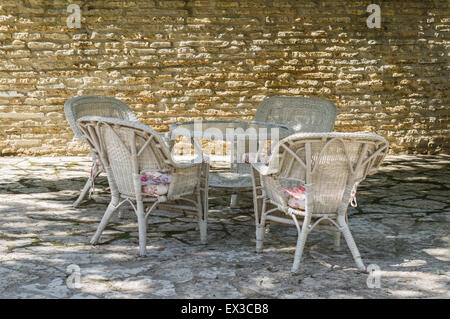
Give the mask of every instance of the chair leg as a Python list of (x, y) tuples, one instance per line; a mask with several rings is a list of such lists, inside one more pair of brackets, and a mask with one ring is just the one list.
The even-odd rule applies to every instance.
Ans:
[(73, 203), (73, 207), (78, 207), (81, 202), (82, 202), (92, 185), (92, 177), (89, 177), (89, 178), (86, 182), (83, 188), (82, 189), (80, 194), (76, 201)]
[(199, 224), (200, 234), (201, 244), (207, 244), (207, 219), (199, 219)]
[(298, 231), (298, 236), (296, 250), (295, 252), (293, 265), (291, 271), (293, 273), (297, 273), (300, 267), (300, 264), (302, 256), (308, 233), (309, 233), (308, 229), (310, 221), (310, 217), (305, 217), (303, 223), (302, 227), (300, 228), (299, 224), (295, 216), (291, 216), (293, 218)]
[(262, 252), (263, 248), (263, 244), (265, 232), (265, 221), (266, 215), (264, 214), (266, 209), (266, 202), (264, 199), (265, 195), (262, 187), (261, 178), (258, 172), (254, 168), (253, 167), (251, 171), (252, 175), (253, 195), (253, 201), (255, 218), (256, 234), (256, 253)]
[(341, 244), (340, 246), (341, 238), (341, 231), (335, 231), (334, 234), (334, 250), (339, 251), (341, 250)]
[(263, 247), (263, 243), (264, 239), (265, 228), (263, 224), (260, 224), (256, 226), (256, 252), (258, 252), (258, 253), (262, 252)]
[(266, 208), (266, 203), (267, 202), (263, 201), (261, 207), (261, 211), (259, 212), (260, 216), (260, 218), (258, 222), (258, 217), (256, 217), (256, 251), (257, 253), (262, 252), (263, 248), (263, 243), (265, 234), (266, 224), (266, 216), (265, 212)]
[(202, 164), (201, 181), (199, 186), (199, 190), (197, 196), (198, 216), (200, 235), (201, 244), (207, 244), (207, 228), (209, 208), (208, 193), (209, 163)]
[(207, 195), (208, 197), (207, 190), (201, 190), (197, 195), (198, 222), (199, 224), (200, 236), (201, 244), (207, 244), (207, 229), (208, 213), (209, 205)]
[(143, 213), (138, 213), (137, 217), (138, 221), (139, 242), (139, 254), (140, 256), (144, 256), (146, 255), (146, 251), (147, 231), (147, 219), (144, 215)]
[(350, 231), (349, 227), (346, 221), (345, 222), (345, 217), (339, 214), (338, 219), (338, 224), (340, 227), (349, 248), (350, 249), (354, 259), (357, 266), (361, 271), (365, 271), (366, 269), (363, 262), (358, 249)]
[(143, 202), (138, 200), (136, 204), (136, 213), (138, 222), (139, 244), (139, 255), (142, 256), (146, 256), (147, 229), (148, 214), (157, 206), (158, 202), (157, 203), (156, 201), (150, 209), (147, 215), (146, 215), (144, 207)]
[(92, 238), (90, 242), (93, 245), (97, 244), (100, 237), (102, 233), (110, 219), (113, 213), (116, 211), (118, 203), (118, 199), (113, 198), (109, 204), (99, 225), (96, 232)]
[(79, 196), (75, 202), (73, 203), (73, 207), (78, 207), (79, 205), (88, 193), (94, 182), (97, 177), (102, 171), (101, 167), (100, 167), (94, 162), (92, 169), (91, 167), (91, 172), (89, 177), (81, 191)]

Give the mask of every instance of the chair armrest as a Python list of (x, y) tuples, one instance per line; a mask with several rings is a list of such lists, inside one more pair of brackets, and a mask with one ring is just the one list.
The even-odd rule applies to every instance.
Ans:
[(266, 164), (257, 162), (258, 163), (251, 163), (252, 167), (258, 171), (260, 175), (266, 176), (269, 175), (277, 173), (277, 170), (269, 168)]

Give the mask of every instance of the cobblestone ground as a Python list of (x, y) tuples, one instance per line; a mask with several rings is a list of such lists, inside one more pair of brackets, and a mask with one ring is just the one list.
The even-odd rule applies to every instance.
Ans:
[[(309, 236), (300, 273), (296, 275), (290, 274), (296, 240), (296, 227), (272, 226), (265, 239), (265, 251), (259, 255), (254, 252), (255, 244), (251, 194), (241, 195), (239, 209), (228, 209), (229, 197), (212, 190), (208, 236), (209, 245), (199, 245), (199, 236), (194, 219), (181, 214), (157, 211), (150, 217), (148, 229), (148, 257), (137, 257), (138, 238), (136, 221), (132, 211), (126, 211), (122, 219), (116, 215), (100, 240), (103, 244), (93, 247), (88, 243), (96, 228), (108, 202), (107, 183), (104, 177), (96, 184), (97, 193), (76, 210), (71, 206), (88, 176), (89, 158), (80, 157), (0, 158), (0, 298), (317, 298), (450, 298), (450, 156), (392, 156), (387, 159), (379, 173), (365, 180), (359, 187), (357, 209), (350, 208), (350, 226), (366, 265), (375, 264), (380, 268), (380, 288), (368, 288), (368, 275), (357, 270), (344, 241), (342, 250), (337, 252), (332, 249), (332, 235), (325, 231), (315, 231)], [(69, 289), (66, 283), (72, 264), (79, 265), (81, 273), (81, 287)]]

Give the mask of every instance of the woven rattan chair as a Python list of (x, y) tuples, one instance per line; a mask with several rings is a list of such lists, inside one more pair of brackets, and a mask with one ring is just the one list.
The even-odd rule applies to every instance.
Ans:
[(259, 121), (286, 125), (292, 127), (297, 132), (329, 132), (333, 131), (334, 126), (337, 113), (336, 105), (329, 101), (316, 98), (285, 96), (275, 96), (264, 99), (258, 106), (254, 119), (255, 121)]
[[(337, 114), (337, 109), (336, 105), (329, 101), (317, 98), (286, 96), (273, 96), (265, 99), (259, 104), (254, 117), (254, 121), (281, 124), (290, 127), (296, 132), (329, 132), (333, 131)], [(238, 194), (233, 194), (231, 201), (231, 207), (237, 206), (237, 200)]]
[[(89, 95), (76, 97), (67, 100), (64, 106), (65, 115), (76, 137), (85, 142), (85, 138), (78, 127), (77, 120), (84, 116), (97, 116), (112, 117), (124, 120), (134, 121), (138, 121), (135, 115), (128, 105), (115, 98), (110, 97)], [(73, 206), (76, 207), (81, 203), (92, 186), (96, 178), (103, 170), (97, 159), (95, 152), (91, 149), (91, 155), (93, 160), (93, 164), (90, 177), (85, 184)]]
[[(388, 144), (384, 138), (372, 133), (296, 133), (283, 139), (275, 146), (267, 165), (262, 163), (252, 163), (252, 170), (254, 207), (256, 224), (256, 249), (259, 253), (262, 249), (266, 221), (296, 225), (298, 232), (298, 238), (292, 272), (298, 271), (303, 250), (307, 236), (311, 230), (317, 226), (331, 230), (342, 232), (359, 269), (366, 270), (350, 231), (347, 220), (347, 209), (349, 204), (354, 198), (357, 185), (369, 174), (374, 173), (388, 151)], [(339, 247), (339, 237), (335, 237), (335, 245)], [(298, 221), (302, 219), (303, 223), (301, 228)]]
[(180, 210), (184, 212), (197, 215), (199, 223), (201, 242), (206, 244), (207, 228), (208, 200), (208, 181), (209, 163), (180, 163), (174, 161), (167, 144), (163, 137), (148, 126), (138, 123), (110, 118), (88, 116), (78, 120), (79, 128), (92, 148), (96, 151), (106, 172), (111, 191), (111, 201), (91, 242), (93, 244), (97, 243), (112, 214), (123, 204), (127, 202), (131, 204), (137, 216), (139, 229), (139, 255), (146, 255), (146, 234), (147, 222), (150, 212), (157, 207)]

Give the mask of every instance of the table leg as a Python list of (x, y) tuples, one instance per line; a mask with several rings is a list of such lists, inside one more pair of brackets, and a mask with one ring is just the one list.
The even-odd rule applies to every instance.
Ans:
[(230, 208), (237, 208), (238, 194), (232, 194), (231, 199)]

